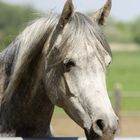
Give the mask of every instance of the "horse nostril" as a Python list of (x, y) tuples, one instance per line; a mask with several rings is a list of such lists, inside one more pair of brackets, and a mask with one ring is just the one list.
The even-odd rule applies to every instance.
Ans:
[(115, 135), (117, 130), (114, 130), (113, 133), (113, 135)]
[(99, 136), (103, 136), (103, 134), (105, 130), (106, 125), (105, 124), (104, 120), (100, 119), (96, 120), (93, 124), (92, 128), (94, 133), (95, 133)]
[(104, 131), (105, 125), (103, 120), (100, 119), (96, 121), (97, 126), (101, 129), (100, 130)]

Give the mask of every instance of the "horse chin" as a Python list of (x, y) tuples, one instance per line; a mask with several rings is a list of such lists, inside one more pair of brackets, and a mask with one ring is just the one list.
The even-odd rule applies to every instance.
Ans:
[(87, 140), (114, 140), (114, 135), (111, 135), (111, 133), (108, 133), (101, 135), (98, 134), (92, 130), (90, 130), (84, 129)]
[(87, 140), (100, 140), (101, 137), (93, 131), (85, 129), (84, 129)]

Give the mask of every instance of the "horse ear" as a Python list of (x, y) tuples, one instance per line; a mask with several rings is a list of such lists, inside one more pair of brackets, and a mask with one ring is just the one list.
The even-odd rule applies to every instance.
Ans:
[(104, 25), (106, 21), (106, 20), (108, 17), (110, 13), (112, 5), (112, 0), (107, 0), (106, 4), (99, 10), (96, 12), (95, 11), (94, 17), (93, 17), (96, 22), (100, 25)]
[(59, 25), (63, 28), (64, 28), (64, 26), (68, 23), (74, 12), (74, 7), (72, 1), (73, 0), (67, 0), (64, 6), (61, 16), (59, 21)]

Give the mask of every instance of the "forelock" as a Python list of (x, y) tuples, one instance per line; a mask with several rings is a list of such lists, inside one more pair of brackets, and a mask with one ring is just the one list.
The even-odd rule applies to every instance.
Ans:
[(94, 40), (97, 40), (109, 55), (112, 56), (111, 50), (108, 43), (107, 42), (104, 35), (101, 30), (99, 26), (96, 22), (91, 20), (88, 16), (85, 16), (85, 15), (78, 12), (71, 18), (71, 20), (70, 21), (64, 30), (63, 35), (63, 40), (62, 38), (63, 45), (65, 41), (67, 44), (67, 48), (63, 49), (66, 50), (68, 50), (68, 47), (75, 47), (75, 45), (73, 44), (77, 43), (77, 40), (81, 41), (81, 43), (89, 44), (89, 42), (91, 46), (96, 46), (96, 41)]

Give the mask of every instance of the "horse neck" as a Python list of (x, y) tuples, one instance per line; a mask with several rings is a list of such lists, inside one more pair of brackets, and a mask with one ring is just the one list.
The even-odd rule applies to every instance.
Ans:
[[(18, 46), (12, 55), (13, 61), (8, 65), (9, 69), (9, 73), (5, 75), (5, 67), (3, 73), (0, 73), (0, 76), (4, 74), (4, 78), (9, 80), (4, 80), (3, 84), (5, 88), (0, 94), (3, 93), (2, 98), (0, 114), (0, 133), (12, 134), (16, 136), (32, 137), (35, 136), (46, 136), (49, 129), (50, 123), (54, 108), (54, 106), (49, 99), (46, 92), (43, 80), (44, 76), (44, 69), (45, 64), (42, 57), (41, 53), (45, 43), (48, 41), (51, 34), (53, 30), (55, 25), (53, 23), (50, 27), (51, 22), (46, 26), (39, 23), (39, 28), (44, 27), (46, 28), (43, 30), (38, 29), (34, 37), (30, 41), (31, 37), (28, 35), (30, 27), (24, 31), (23, 36), (19, 36), (19, 41), (14, 42), (7, 50), (9, 51), (14, 45)], [(1, 70), (7, 63), (7, 60), (3, 59), (5, 60), (0, 67)], [(9, 54), (2, 55), (5, 59), (5, 55), (9, 58)], [(34, 30), (32, 30), (30, 34), (34, 35)], [(21, 37), (25, 36), (25, 42)], [(33, 25), (34, 29), (38, 26)], [(5, 81), (8, 81), (6, 85)], [(26, 38), (26, 34), (27, 36), (29, 38)], [(38, 21), (37, 23), (34, 25), (38, 24)], [(30, 42), (27, 44), (25, 43)]]
[(17, 94), (11, 98), (8, 102), (3, 103), (1, 107), (0, 124), (0, 130), (1, 136), (10, 135), (14, 136), (33, 137), (38, 137), (47, 136), (50, 128), (50, 124), (54, 108), (54, 106), (49, 99), (46, 93), (45, 93), (43, 85), (40, 84), (36, 91), (36, 93), (33, 98), (32, 96), (32, 93), (28, 93), (24, 96), (20, 96), (20, 94)]
[[(23, 76), (21, 82), (16, 90), (9, 96), (9, 94), (5, 95), (4, 91), (0, 93), (1, 98), (3, 98), (4, 102), (0, 102), (1, 106), (0, 115), (0, 136), (22, 136), (26, 137), (41, 136), (47, 136), (49, 131), (50, 123), (52, 116), (54, 108), (54, 106), (49, 99), (46, 93), (45, 87), (41, 78), (37, 80), (38, 76), (38, 75), (41, 70), (40, 68), (36, 68), (36, 70), (33, 66), (34, 71)], [(4, 69), (4, 73), (0, 73), (0, 76), (4, 75), (5, 80), (3, 80), (3, 85), (5, 90), (8, 84), (7, 82), (6, 84), (7, 78), (8, 80), (12, 73), (12, 68), (14, 68), (16, 54), (17, 51), (15, 46), (13, 53), (9, 53), (13, 51), (9, 51), (14, 48), (13, 47), (9, 47), (1, 53), (0, 58), (2, 61), (3, 59), (0, 69)], [(9, 69), (9, 73), (7, 74), (5, 70), (5, 65), (7, 65)], [(7, 57), (8, 59), (4, 58)], [(1, 81), (1, 76), (0, 79)]]
[(15, 136), (34, 137), (41, 137), (48, 136), (48, 132), (50, 131), (50, 124), (54, 108), (54, 106), (50, 101), (47, 96), (41, 88), (38, 88), (38, 93), (40, 94), (36, 94), (35, 97), (30, 100), (21, 98), (22, 97), (16, 97), (16, 95), (14, 100), (14, 98), (7, 103), (3, 104), (1, 108), (0, 125), (0, 131), (1, 135), (5, 136), (10, 135)]

